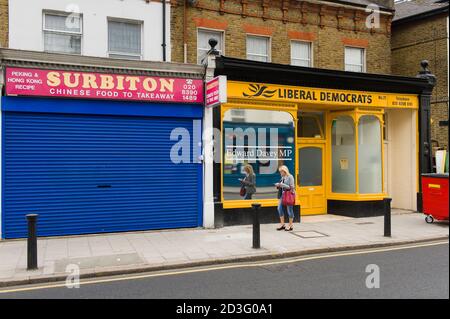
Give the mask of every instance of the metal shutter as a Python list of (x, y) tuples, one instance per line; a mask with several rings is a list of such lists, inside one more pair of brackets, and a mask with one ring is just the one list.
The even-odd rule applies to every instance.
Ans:
[(174, 164), (170, 159), (170, 150), (175, 141), (170, 141), (170, 132), (177, 127), (186, 128), (192, 134), (192, 120), (183, 118), (135, 117), (4, 112), (3, 123), (3, 233), (5, 238), (26, 237), (26, 213), (38, 213), (38, 236), (45, 236), (189, 227), (201, 226), (201, 164), (191, 163)]

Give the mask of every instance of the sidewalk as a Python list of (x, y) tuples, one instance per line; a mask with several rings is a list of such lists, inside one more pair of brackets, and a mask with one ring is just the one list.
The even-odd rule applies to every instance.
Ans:
[(276, 225), (270, 224), (261, 225), (261, 249), (252, 249), (252, 226), (237, 226), (218, 229), (189, 229), (94, 235), (38, 239), (39, 270), (26, 272), (26, 240), (0, 241), (0, 287), (4, 286), (60, 280), (66, 280), (66, 265), (77, 264), (80, 268), (81, 277), (89, 277), (204, 265), (229, 262), (293, 256), (314, 253), (372, 247), (448, 238), (449, 232), (448, 223), (425, 224), (423, 214), (393, 211), (392, 220), (392, 238), (383, 238), (383, 217), (361, 218), (357, 219), (339, 216), (327, 215), (303, 217), (301, 224), (295, 224), (293, 232), (275, 231)]

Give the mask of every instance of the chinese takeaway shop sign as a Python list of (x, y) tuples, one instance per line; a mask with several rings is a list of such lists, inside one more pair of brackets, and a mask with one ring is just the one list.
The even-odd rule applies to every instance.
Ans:
[(290, 102), (308, 104), (324, 105), (347, 106), (380, 107), (407, 108), (418, 108), (418, 95), (410, 94), (383, 93), (327, 89), (277, 85), (271, 84), (235, 82), (229, 81), (227, 84), (228, 94), (228, 98), (253, 99), (271, 101)]
[(129, 100), (159, 102), (194, 103), (203, 103), (203, 81), (199, 79), (191, 79), (145, 76), (138, 76), (122, 74), (110, 74), (68, 71), (16, 68), (6, 68), (6, 94), (12, 96), (31, 96), (97, 99)]

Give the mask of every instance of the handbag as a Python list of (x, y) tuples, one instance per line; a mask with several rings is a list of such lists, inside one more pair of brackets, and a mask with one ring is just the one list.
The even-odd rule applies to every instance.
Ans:
[(294, 191), (293, 191), (289, 189), (289, 190), (284, 191), (282, 194), (282, 204), (285, 206), (294, 206), (295, 204), (295, 195)]
[(246, 195), (246, 191), (245, 186), (241, 186), (240, 191), (240, 196), (245, 196)]

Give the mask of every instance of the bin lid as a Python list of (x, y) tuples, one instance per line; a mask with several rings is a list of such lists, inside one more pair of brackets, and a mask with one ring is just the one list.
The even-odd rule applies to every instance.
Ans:
[(441, 178), (449, 178), (449, 173), (443, 173), (445, 174), (439, 173), (441, 174), (435, 173), (428, 173), (424, 174), (421, 174), (422, 177), (426, 177)]

